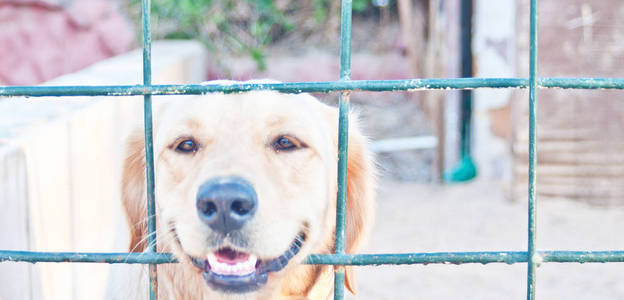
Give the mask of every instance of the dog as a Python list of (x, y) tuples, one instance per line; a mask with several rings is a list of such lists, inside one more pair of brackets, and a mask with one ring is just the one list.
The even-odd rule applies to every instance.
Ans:
[[(195, 96), (181, 96), (167, 102), (156, 110), (154, 125), (155, 197), (158, 252), (172, 252), (179, 263), (158, 265), (159, 295), (161, 299), (328, 299), (333, 292), (333, 266), (302, 264), (308, 254), (330, 254), (334, 250), (337, 188), (338, 111), (308, 94), (286, 94), (264, 90), (230, 94), (217, 93)], [(346, 253), (355, 253), (369, 233), (373, 220), (373, 201), (375, 190), (375, 168), (372, 154), (367, 147), (367, 140), (361, 132), (356, 117), (352, 116), (349, 125), (346, 233)], [(127, 139), (122, 175), (122, 202), (130, 228), (130, 252), (143, 252), (147, 247), (145, 184), (145, 156), (143, 128), (137, 128)], [(347, 266), (345, 287), (354, 293), (353, 269)], [(204, 84), (233, 84), (233, 81), (217, 81)]]

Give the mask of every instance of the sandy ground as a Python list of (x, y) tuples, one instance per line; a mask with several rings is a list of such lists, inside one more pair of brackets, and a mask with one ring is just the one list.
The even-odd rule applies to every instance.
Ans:
[[(447, 187), (381, 181), (377, 204), (377, 221), (366, 253), (426, 252), (451, 251), (497, 251), (510, 250), (525, 251), (527, 243), (527, 204), (506, 200), (503, 190), (499, 185), (481, 181)], [(464, 265), (367, 266), (358, 268), (358, 299), (526, 299), (526, 264), (468, 264)], [(624, 208), (593, 207), (582, 203), (563, 201), (549, 201), (538, 204), (537, 238), (539, 250), (611, 250), (624, 249), (624, 238), (621, 233), (624, 223)], [(624, 299), (624, 263), (611, 263), (605, 264), (547, 263), (538, 268), (536, 296), (540, 299)]]

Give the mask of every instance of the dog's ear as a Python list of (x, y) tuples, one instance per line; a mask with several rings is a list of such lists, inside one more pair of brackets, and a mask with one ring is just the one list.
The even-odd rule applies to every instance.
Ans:
[[(358, 125), (358, 121), (356, 115), (350, 116), (347, 173), (347, 201), (346, 224), (345, 232), (346, 236), (346, 253), (356, 253), (368, 235), (374, 221), (374, 216), (375, 178), (375, 167), (372, 153), (368, 147), (368, 142), (367, 138), (363, 136)], [(354, 271), (353, 267), (346, 267), (345, 274), (345, 286), (355, 295), (355, 288)]]
[(130, 237), (129, 252), (141, 252), (147, 247), (147, 242), (145, 238), (147, 233), (146, 216), (145, 183), (145, 160), (144, 137), (142, 128), (136, 128), (128, 137), (125, 143), (126, 147), (122, 170), (122, 186), (121, 193), (123, 206), (130, 229)]
[[(376, 182), (376, 170), (372, 152), (369, 150), (367, 138), (362, 133), (359, 126), (357, 114), (350, 112), (349, 122), (347, 176), (347, 197), (346, 226), (345, 230), (346, 242), (346, 253), (353, 253), (357, 252), (370, 232), (371, 227), (374, 222), (374, 202)], [(331, 112), (325, 115), (330, 118), (329, 123), (334, 125), (330, 129), (334, 131), (334, 146), (337, 151), (338, 139), (338, 114), (335, 109), (331, 109)], [(355, 294), (354, 267), (345, 267), (345, 285), (350, 292)]]

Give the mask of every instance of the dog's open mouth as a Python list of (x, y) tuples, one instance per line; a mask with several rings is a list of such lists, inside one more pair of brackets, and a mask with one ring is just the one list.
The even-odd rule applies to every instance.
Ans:
[(288, 250), (278, 257), (270, 259), (259, 259), (256, 255), (239, 251), (229, 247), (225, 247), (210, 253), (204, 258), (194, 257), (190, 257), (193, 264), (203, 271), (203, 276), (207, 284), (213, 288), (224, 292), (241, 293), (251, 292), (260, 288), (266, 283), (270, 272), (276, 272), (282, 270), (288, 263), (299, 251), (306, 237), (302, 231), (292, 242)]

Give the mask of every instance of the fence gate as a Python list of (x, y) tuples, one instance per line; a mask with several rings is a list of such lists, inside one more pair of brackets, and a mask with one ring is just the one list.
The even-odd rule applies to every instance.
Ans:
[[(19, 96), (37, 97), (48, 96), (115, 96), (144, 95), (144, 105), (147, 196), (149, 243), (149, 253), (99, 253), (0, 251), (0, 262), (73, 262), (149, 264), (150, 276), (150, 299), (157, 299), (157, 265), (176, 262), (170, 253), (156, 253), (155, 219), (154, 200), (154, 168), (152, 142), (152, 95), (201, 94), (214, 92), (235, 93), (257, 90), (273, 90), (285, 93), (320, 92), (339, 92), (339, 143), (337, 221), (335, 253), (328, 255), (310, 255), (305, 263), (335, 265), (335, 280), (334, 299), (344, 299), (344, 266), (363, 265), (437, 264), (496, 263), (527, 263), (527, 300), (535, 299), (536, 270), (539, 264), (554, 262), (563, 263), (624, 262), (624, 251), (536, 251), (536, 184), (537, 152), (536, 130), (537, 88), (590, 89), (624, 89), (624, 78), (538, 78), (537, 43), (537, 0), (530, 0), (530, 66), (529, 78), (464, 78), (442, 79), (374, 80), (350, 80), (352, 0), (342, 0), (341, 27), (340, 75), (339, 81), (317, 82), (301, 82), (266, 84), (202, 85), (151, 85), (151, 72), (150, 0), (142, 0), (143, 20), (143, 85), (95, 86), (0, 86), (0, 97)], [(381, 254), (345, 254), (345, 243), (347, 140), (349, 100), (351, 91), (407, 91), (441, 89), (473, 89), (477, 88), (529, 88), (529, 118), (528, 251), (451, 252), (437, 253)]]

